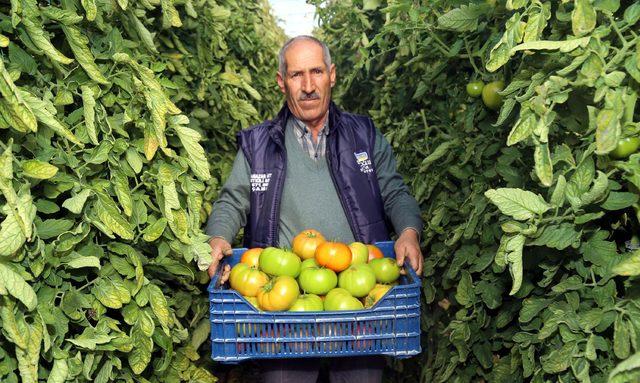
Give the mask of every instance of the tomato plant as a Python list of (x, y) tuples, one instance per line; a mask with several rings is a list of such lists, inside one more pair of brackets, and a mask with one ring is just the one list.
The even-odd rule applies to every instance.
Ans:
[(287, 275), (295, 278), (299, 275), (301, 267), (301, 259), (295, 254), (293, 252), (282, 249), (272, 247), (268, 247), (262, 251), (259, 257), (259, 266), (261, 270), (270, 275), (275, 276)]
[(307, 293), (322, 295), (327, 293), (336, 286), (338, 282), (338, 278), (335, 272), (329, 268), (317, 267), (309, 267), (301, 271), (299, 278), (299, 282), (301, 289)]
[(346, 244), (337, 242), (326, 242), (317, 247), (315, 256), (316, 262), (320, 265), (328, 268), (336, 272), (340, 272), (346, 269), (351, 264), (352, 256), (350, 248)]

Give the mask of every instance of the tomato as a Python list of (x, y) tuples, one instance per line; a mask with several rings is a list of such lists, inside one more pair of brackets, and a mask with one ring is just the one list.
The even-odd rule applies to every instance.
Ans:
[(259, 306), (262, 310), (269, 311), (277, 311), (288, 310), (293, 305), (299, 294), (299, 288), (295, 279), (291, 276), (283, 275), (284, 276), (279, 276), (265, 285), (258, 291), (257, 298)]
[(319, 266), (315, 258), (311, 258), (309, 259), (305, 259), (301, 264), (301, 271), (307, 268), (317, 267)]
[(314, 257), (316, 249), (322, 243), (326, 242), (326, 240), (321, 233), (313, 229), (307, 229), (295, 236), (292, 242), (292, 251), (303, 259), (309, 259)]
[(315, 258), (318, 264), (326, 267), (336, 272), (339, 272), (346, 269), (351, 264), (352, 256), (351, 250), (346, 244), (337, 242), (326, 242), (317, 247)]
[(482, 81), (478, 80), (474, 81), (469, 82), (466, 86), (466, 90), (469, 96), (476, 98), (480, 96), (485, 85)]
[(261, 252), (259, 259), (259, 266), (261, 270), (270, 275), (275, 276), (279, 276), (286, 275), (296, 278), (300, 274), (301, 261), (299, 257), (292, 252), (272, 247), (268, 247)]
[(363, 304), (356, 298), (351, 295), (347, 290), (340, 288), (335, 288), (328, 293), (325, 298), (324, 303), (324, 307), (325, 311), (352, 310), (359, 310), (364, 308)]
[(259, 289), (267, 283), (269, 278), (265, 273), (255, 268), (250, 267), (243, 263), (237, 263), (232, 269), (229, 278), (231, 288), (237, 291), (242, 295), (251, 297), (255, 297), (257, 294)]
[(351, 264), (360, 264), (367, 263), (369, 255), (369, 250), (365, 244), (360, 242), (354, 242), (349, 245), (352, 255), (352, 259)]
[(289, 310), (290, 311), (323, 311), (324, 307), (322, 299), (318, 295), (312, 294), (305, 294), (299, 296)]
[(249, 249), (243, 253), (240, 262), (246, 264), (251, 267), (256, 267), (256, 269), (259, 265), (259, 256), (263, 249), (261, 248), (251, 248), (253, 249)]
[(378, 247), (374, 245), (368, 244), (367, 247), (369, 252), (368, 257), (368, 261), (371, 261), (372, 259), (383, 258), (384, 256), (382, 252)]
[(336, 273), (331, 269), (320, 267), (309, 267), (300, 272), (299, 281), (301, 289), (307, 293), (322, 295), (327, 293), (332, 289), (336, 287), (338, 280)]
[(493, 110), (499, 110), (502, 104), (502, 96), (497, 93), (504, 89), (504, 82), (501, 80), (487, 83), (482, 90), (482, 99), (485, 106)]
[(375, 275), (377, 282), (382, 283), (390, 283), (395, 281), (399, 278), (400, 274), (400, 268), (395, 260), (390, 258), (383, 258), (381, 259), (372, 259), (369, 263)]
[(367, 295), (376, 284), (376, 278), (374, 273), (370, 266), (366, 264), (352, 265), (346, 270), (340, 273), (338, 281), (339, 288), (345, 288), (353, 297), (362, 297)]
[(628, 157), (632, 154), (636, 152), (640, 146), (640, 138), (636, 137), (627, 137), (619, 140), (617, 145), (615, 149), (608, 154), (615, 159), (624, 159)]
[(392, 287), (391, 285), (377, 284), (369, 293), (365, 298), (364, 307), (369, 308), (375, 305)]

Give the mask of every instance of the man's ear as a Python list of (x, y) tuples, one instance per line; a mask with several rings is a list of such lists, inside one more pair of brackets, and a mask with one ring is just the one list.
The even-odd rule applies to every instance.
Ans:
[(285, 89), (285, 85), (284, 80), (281, 73), (278, 71), (276, 76), (278, 85), (282, 93), (286, 93)]
[(331, 64), (330, 69), (330, 77), (331, 87), (334, 87), (336, 80), (336, 69), (335, 64)]

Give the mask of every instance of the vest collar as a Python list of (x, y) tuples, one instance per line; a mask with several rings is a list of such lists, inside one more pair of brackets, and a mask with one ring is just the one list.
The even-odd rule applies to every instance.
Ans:
[[(269, 134), (277, 143), (282, 144), (284, 137), (284, 130), (288, 119), (292, 114), (285, 101), (285, 103), (273, 120), (269, 129)], [(340, 127), (342, 112), (333, 101), (330, 101), (329, 110), (329, 131), (328, 135), (330, 135)]]

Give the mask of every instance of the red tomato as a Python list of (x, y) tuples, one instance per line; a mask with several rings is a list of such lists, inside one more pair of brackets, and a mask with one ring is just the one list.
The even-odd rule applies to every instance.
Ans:
[(261, 248), (251, 248), (253, 249), (249, 249), (243, 253), (240, 262), (246, 264), (251, 267), (258, 267), (259, 256), (263, 249)]
[(367, 247), (369, 251), (369, 256), (368, 260), (371, 261), (372, 259), (383, 258), (384, 256), (382, 252), (379, 248), (374, 245), (368, 244)]
[(305, 259), (309, 259), (314, 257), (315, 253), (317, 247), (326, 241), (326, 240), (321, 233), (313, 229), (307, 229), (295, 236), (292, 242), (292, 251), (304, 260)]
[(320, 266), (324, 266), (336, 272), (339, 272), (348, 268), (351, 263), (352, 255), (350, 248), (346, 244), (337, 242), (325, 242), (316, 248), (315, 259)]

